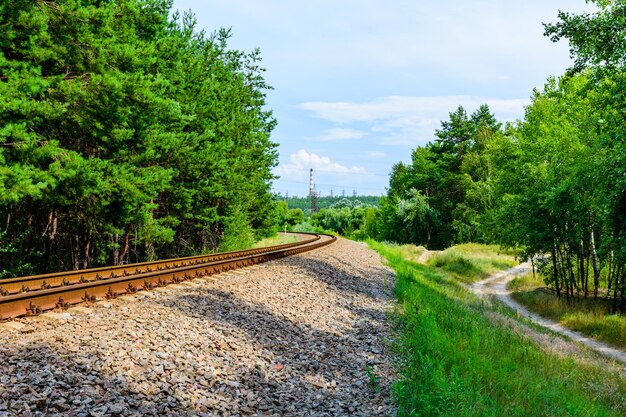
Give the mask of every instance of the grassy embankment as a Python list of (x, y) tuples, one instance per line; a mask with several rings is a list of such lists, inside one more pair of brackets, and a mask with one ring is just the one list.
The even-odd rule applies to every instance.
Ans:
[(282, 233), (278, 233), (277, 235), (271, 237), (265, 238), (255, 243), (251, 248), (257, 248), (271, 246), (279, 245), (283, 244), (296, 242), (298, 240), (296, 236)]
[(555, 294), (545, 290), (545, 284), (538, 273), (534, 279), (532, 273), (514, 280), (508, 285), (513, 292), (513, 298), (538, 314), (552, 319), (571, 329), (621, 348), (626, 348), (626, 317), (610, 313), (610, 303), (604, 299), (581, 299), (568, 303), (565, 298), (558, 299)]
[(498, 246), (492, 245), (470, 244), (463, 244), (455, 246), (444, 251), (435, 254), (427, 260), (428, 265), (442, 269), (456, 279), (465, 283), (471, 283), (483, 279), (496, 272), (516, 266), (516, 262), (511, 253), (500, 250)]
[[(465, 416), (620, 416), (626, 415), (626, 382), (620, 375), (589, 365), (580, 365), (572, 360), (547, 353), (527, 338), (514, 332), (504, 325), (495, 324), (486, 315), (493, 307), (479, 301), (457, 281), (470, 282), (486, 274), (493, 268), (505, 268), (513, 262), (512, 258), (503, 258), (491, 248), (477, 249), (478, 256), (467, 247), (461, 247), (430, 260), (431, 265), (423, 265), (404, 259), (402, 249), (371, 241), (369, 245), (383, 255), (396, 273), (396, 294), (400, 305), (393, 316), (397, 325), (393, 347), (398, 357), (398, 379), (394, 386), (401, 416), (432, 416), (436, 415)], [(466, 277), (463, 270), (471, 271)]]

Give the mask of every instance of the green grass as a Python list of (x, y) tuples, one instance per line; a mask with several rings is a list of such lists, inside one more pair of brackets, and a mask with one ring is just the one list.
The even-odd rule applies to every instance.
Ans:
[(516, 262), (513, 256), (507, 253), (503, 253), (498, 246), (492, 245), (468, 244), (463, 244), (449, 248), (442, 252), (436, 253), (431, 256), (427, 262), (427, 264), (434, 267), (443, 269), (457, 279), (466, 283), (471, 283), (487, 277), (495, 272), (515, 266)]
[(255, 243), (251, 248), (257, 248), (271, 246), (279, 245), (283, 244), (296, 242), (298, 240), (296, 236), (287, 234), (279, 233), (277, 235), (263, 239)]
[(568, 303), (565, 298), (558, 299), (555, 294), (545, 290), (545, 284), (539, 275), (533, 278), (532, 273), (514, 280), (509, 284), (509, 288), (513, 291), (512, 295), (514, 299), (526, 306), (532, 311), (556, 321), (571, 329), (621, 348), (626, 348), (626, 317), (610, 313), (610, 306), (606, 300), (581, 299)]
[[(371, 241), (370, 245), (387, 259), (388, 264), (396, 271), (396, 292), (398, 307), (393, 316), (396, 331), (392, 347), (397, 357), (397, 380), (394, 384), (394, 393), (399, 405), (398, 416), (626, 416), (626, 381), (619, 375), (591, 365), (580, 365), (572, 360), (552, 355), (542, 350), (533, 342), (502, 325), (495, 324), (485, 315), (493, 309), (467, 291), (457, 280), (458, 270), (453, 274), (443, 269), (420, 264), (404, 259), (399, 249)], [(473, 254), (460, 250), (461, 254), (473, 261)]]
[(401, 254), (403, 258), (413, 262), (418, 262), (419, 258), (423, 255), (426, 250), (423, 246), (418, 246), (407, 244), (402, 245), (393, 245), (393, 248)]

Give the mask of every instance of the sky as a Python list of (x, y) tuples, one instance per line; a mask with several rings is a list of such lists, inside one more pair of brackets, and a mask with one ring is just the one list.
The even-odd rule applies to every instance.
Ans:
[(281, 178), (274, 181), (273, 190), (282, 195), (307, 196), (309, 187), (309, 170), (313, 168), (316, 191), (321, 195), (380, 195), (385, 193), (392, 166), (398, 162), (410, 162), (412, 150), (435, 139), (435, 130), (461, 104), (470, 114), (485, 102), (500, 121), (514, 121), (521, 118), (534, 88), (541, 89), (548, 77), (562, 74), (571, 64), (567, 42), (553, 43), (543, 35), (543, 23), (556, 22), (558, 10), (577, 13), (593, 9), (582, 0), (529, 0), (513, 2), (502, 0), (333, 0), (296, 1), (292, 0), (236, 0), (208, 2), (199, 0), (174, 0), (174, 10), (194, 12), (199, 27), (210, 33), (220, 28), (232, 28), (230, 48), (247, 51), (260, 49), (265, 78), (274, 89), (267, 92), (267, 105), (273, 112), (278, 124), (271, 139), (279, 145), (280, 162), (273, 172)]

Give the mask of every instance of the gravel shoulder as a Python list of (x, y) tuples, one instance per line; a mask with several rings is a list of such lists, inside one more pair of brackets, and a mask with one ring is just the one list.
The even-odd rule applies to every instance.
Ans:
[(264, 264), (95, 304), (7, 323), (0, 327), (0, 416), (251, 416), (390, 416), (396, 412), (390, 398), (392, 368), (386, 341), (392, 336), (386, 314), (392, 307), (393, 273), (381, 263), (380, 256), (362, 244), (340, 239), (334, 244), (311, 252)]
[[(618, 349), (596, 340), (594, 340), (578, 332), (573, 331), (554, 321), (532, 312), (511, 297), (511, 292), (507, 287), (508, 283), (517, 277), (527, 274), (531, 271), (531, 266), (525, 263), (494, 275), (488, 278), (477, 282), (471, 285), (470, 288), (474, 293), (481, 295), (491, 295), (515, 311), (520, 315), (545, 328), (582, 344), (588, 348), (622, 364), (626, 366), (626, 352)], [(541, 343), (544, 337), (535, 332), (526, 332), (534, 336), (533, 338)], [(570, 351), (573, 349), (566, 348), (563, 350)]]

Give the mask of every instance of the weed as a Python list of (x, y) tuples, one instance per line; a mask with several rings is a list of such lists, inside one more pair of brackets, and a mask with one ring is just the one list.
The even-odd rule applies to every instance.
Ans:
[(381, 391), (380, 382), (381, 377), (375, 373), (374, 369), (371, 366), (367, 365), (364, 367), (368, 377), (368, 381), (370, 388), (374, 393), (377, 393)]

